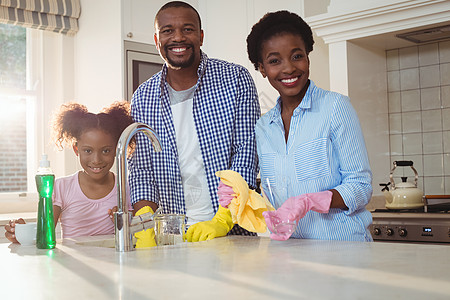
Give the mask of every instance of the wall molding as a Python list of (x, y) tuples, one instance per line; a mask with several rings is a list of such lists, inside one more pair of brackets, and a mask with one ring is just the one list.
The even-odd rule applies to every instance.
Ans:
[(311, 27), (315, 34), (323, 39), (326, 44), (359, 38), (411, 29), (446, 22), (448, 23), (450, 19), (450, 1), (446, 0), (423, 0), (393, 1), (384, 0), (374, 1), (369, 0), (361, 1), (357, 1), (358, 5), (350, 5), (350, 1), (341, 1), (339, 7), (334, 5), (335, 1), (331, 1), (327, 13), (305, 18), (305, 20)]

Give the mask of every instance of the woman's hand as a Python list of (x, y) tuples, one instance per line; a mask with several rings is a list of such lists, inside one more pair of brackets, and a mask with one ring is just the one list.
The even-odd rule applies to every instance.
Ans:
[(5, 237), (10, 241), (13, 243), (18, 243), (15, 236), (15, 223), (23, 224), (27, 223), (21, 218), (17, 219), (19, 220), (10, 220), (8, 224), (4, 226), (5, 230)]
[(224, 181), (220, 180), (217, 193), (219, 198), (218, 200), (220, 205), (224, 207), (224, 208), (228, 208), (228, 207), (232, 200), (235, 196), (235, 194), (232, 187), (229, 186), (222, 182)]

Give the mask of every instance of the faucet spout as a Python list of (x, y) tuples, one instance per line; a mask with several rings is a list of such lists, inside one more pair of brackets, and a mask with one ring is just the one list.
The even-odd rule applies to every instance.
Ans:
[(118, 210), (115, 214), (115, 243), (116, 251), (120, 252), (131, 251), (133, 250), (133, 246), (132, 239), (133, 233), (130, 229), (132, 220), (132, 215), (128, 210), (126, 198), (127, 168), (126, 156), (128, 145), (135, 134), (142, 131), (151, 141), (153, 147), (156, 152), (163, 151), (158, 137), (154, 131), (147, 125), (142, 123), (137, 122), (128, 126), (122, 133), (117, 144), (116, 159), (118, 182)]

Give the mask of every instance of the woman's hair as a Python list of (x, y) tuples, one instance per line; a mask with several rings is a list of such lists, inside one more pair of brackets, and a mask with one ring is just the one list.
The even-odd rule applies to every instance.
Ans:
[(263, 41), (264, 42), (276, 35), (284, 33), (289, 33), (300, 36), (303, 40), (305, 44), (307, 54), (309, 54), (313, 49), (314, 40), (311, 28), (301, 17), (296, 14), (284, 10), (265, 14), (253, 27), (247, 38), (247, 49), (249, 58), (257, 71), (259, 66), (262, 61), (261, 54)]
[[(62, 149), (66, 146), (71, 146), (77, 142), (82, 134), (86, 131), (94, 129), (99, 129), (112, 136), (117, 143), (124, 129), (133, 123), (130, 111), (130, 103), (126, 101), (112, 103), (109, 107), (104, 108), (101, 112), (97, 114), (89, 112), (84, 105), (76, 103), (64, 103), (54, 117), (52, 125), (54, 138), (57, 148)], [(132, 149), (134, 143), (130, 143)]]

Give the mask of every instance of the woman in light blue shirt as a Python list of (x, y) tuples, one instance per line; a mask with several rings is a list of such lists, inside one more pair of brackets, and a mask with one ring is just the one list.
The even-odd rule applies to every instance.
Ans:
[[(265, 215), (269, 230), (274, 231), (272, 220), (284, 222), (283, 218), (296, 217), (298, 224), (291, 237), (300, 238), (358, 241), (373, 241), (368, 227), (372, 221), (371, 214), (365, 208), (371, 197), (372, 191), (372, 175), (362, 132), (357, 115), (347, 96), (319, 88), (309, 78), (309, 54), (312, 50), (314, 42), (311, 29), (298, 15), (285, 11), (266, 14), (253, 28), (247, 39), (248, 54), (252, 63), (280, 94), (276, 106), (259, 119), (255, 128), (262, 186), (272, 204), (278, 210)], [(314, 194), (325, 191), (329, 194), (317, 194), (328, 198), (319, 203), (315, 200)], [(325, 204), (326, 210), (313, 208)]]

